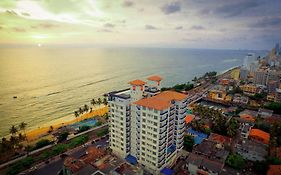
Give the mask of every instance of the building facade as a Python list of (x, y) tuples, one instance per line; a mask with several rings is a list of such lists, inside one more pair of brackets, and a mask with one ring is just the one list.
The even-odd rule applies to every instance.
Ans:
[(131, 85), (129, 89), (109, 93), (108, 98), (111, 121), (110, 122), (110, 147), (114, 154), (133, 160), (143, 167), (146, 170), (154, 174), (159, 174), (162, 169), (172, 164), (175, 160), (183, 147), (183, 141), (185, 129), (185, 118), (187, 114), (187, 104), (188, 102), (187, 95), (172, 91), (165, 91), (160, 93), (160, 83), (162, 78), (158, 76), (153, 76), (148, 78), (148, 82), (147, 83), (141, 80), (135, 80), (129, 83)]

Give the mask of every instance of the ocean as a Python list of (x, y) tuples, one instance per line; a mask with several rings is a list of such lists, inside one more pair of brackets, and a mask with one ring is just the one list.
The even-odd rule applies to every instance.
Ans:
[(0, 48), (0, 137), (4, 136), (8, 134), (11, 125), (17, 125), (24, 120), (28, 125), (28, 130), (42, 126), (51, 121), (73, 114), (74, 111), (86, 104), (90, 105), (91, 99), (100, 97), (107, 92), (128, 87), (128, 82), (135, 79), (144, 79), (150, 75), (159, 75), (164, 78), (162, 86), (171, 86), (178, 83), (185, 83), (192, 80), (194, 76), (200, 76), (209, 71), (213, 71), (222, 72), (232, 67), (241, 65), (245, 56), (250, 52), (259, 55), (264, 56), (267, 51), (227, 50), (182, 49), (170, 48), (104, 48), (82, 47), (21, 47), (17, 48)]

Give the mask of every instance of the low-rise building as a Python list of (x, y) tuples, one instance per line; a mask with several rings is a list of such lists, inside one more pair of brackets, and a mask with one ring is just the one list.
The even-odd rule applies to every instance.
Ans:
[(244, 93), (247, 94), (252, 95), (256, 94), (258, 90), (257, 86), (256, 86), (253, 84), (247, 84), (239, 86)]
[(244, 105), (247, 105), (249, 101), (249, 98), (240, 94), (235, 94), (233, 98), (233, 103)]
[(259, 129), (251, 129), (249, 134), (249, 138), (259, 142), (261, 142), (265, 144), (269, 144), (270, 136), (270, 134)]
[(260, 108), (258, 112), (258, 115), (263, 118), (267, 118), (272, 116), (274, 111), (272, 110), (261, 108)]
[(268, 154), (267, 147), (268, 149), (267, 145), (251, 140), (240, 140), (236, 145), (236, 152), (238, 153), (245, 159), (253, 161), (263, 161), (267, 158), (266, 157)]
[(209, 140), (221, 145), (224, 149), (225, 146), (230, 146), (232, 141), (233, 140), (229, 137), (221, 135), (215, 133), (211, 133), (208, 139)]
[(189, 173), (193, 175), (197, 174), (201, 174), (214, 175), (219, 174), (222, 170), (224, 166), (224, 163), (229, 153), (229, 152), (223, 149), (220, 144), (217, 144), (216, 142), (208, 140), (204, 140), (202, 143), (194, 147), (193, 151), (189, 155), (186, 161)]
[(249, 135), (249, 133), (252, 127), (252, 125), (248, 123), (242, 123), (239, 128), (240, 134), (241, 137), (245, 139), (247, 139)]

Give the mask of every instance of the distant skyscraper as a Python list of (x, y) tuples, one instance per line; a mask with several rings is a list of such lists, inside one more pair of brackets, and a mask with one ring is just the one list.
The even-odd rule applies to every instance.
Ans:
[(264, 70), (258, 70), (254, 72), (254, 83), (260, 85), (266, 85), (267, 79), (267, 72)]
[(279, 44), (278, 42), (275, 47), (275, 53), (277, 56), (281, 54), (280, 51), (281, 53), (280, 49)]
[(247, 80), (247, 79), (249, 72), (246, 68), (242, 67), (240, 70), (240, 79), (243, 80)]
[(187, 112), (187, 106), (188, 100), (186, 95), (184, 94), (172, 91), (165, 91), (160, 93), (160, 82), (162, 78), (158, 76), (153, 76), (148, 78), (149, 84), (141, 80), (135, 80), (129, 83), (131, 86), (129, 90), (119, 91), (109, 93), (108, 97), (110, 116), (110, 147), (115, 154), (127, 159), (129, 161), (133, 163), (138, 163), (145, 169), (154, 174), (160, 174), (160, 172), (163, 168), (171, 165), (179, 155), (179, 151), (183, 148), (183, 141), (185, 130), (185, 119)]

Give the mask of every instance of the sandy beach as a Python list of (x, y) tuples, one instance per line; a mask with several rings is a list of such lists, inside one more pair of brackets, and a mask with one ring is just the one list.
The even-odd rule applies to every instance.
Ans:
[(51, 121), (47, 123), (43, 126), (36, 129), (31, 130), (26, 132), (27, 138), (30, 142), (31, 141), (35, 140), (47, 134), (50, 129), (50, 126), (52, 126), (54, 130), (55, 130), (61, 127), (72, 124), (78, 122), (82, 120), (91, 118), (95, 116), (101, 116), (107, 113), (108, 111), (108, 107), (106, 106), (102, 106), (101, 108), (95, 109), (91, 112), (82, 114), (81, 116), (77, 118), (73, 115), (69, 115), (59, 119)]

